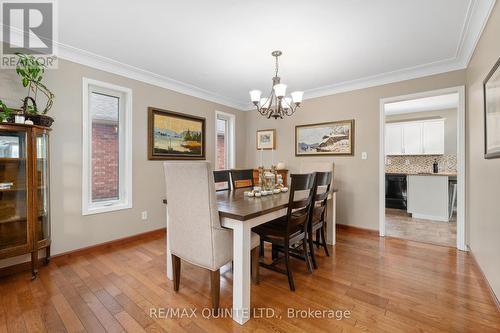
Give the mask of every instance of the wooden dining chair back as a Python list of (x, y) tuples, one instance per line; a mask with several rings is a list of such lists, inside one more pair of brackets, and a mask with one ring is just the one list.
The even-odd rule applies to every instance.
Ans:
[[(326, 226), (327, 203), (330, 192), (330, 190), (333, 174), (330, 170), (329, 172), (316, 172), (315, 183), (313, 189), (313, 197), (309, 216), (308, 231), (308, 236), (309, 248), (312, 262), (314, 269), (318, 268), (314, 250), (314, 243), (318, 248), (321, 244), (327, 256), (329, 256), (328, 248), (326, 242), (325, 232)], [(316, 240), (313, 240), (313, 236), (316, 232)]]
[[(261, 266), (287, 275), (290, 289), (294, 292), (295, 288), (290, 263), (290, 256), (296, 257), (305, 261), (309, 272), (312, 272), (312, 266), (309, 257), (307, 234), (310, 210), (312, 199), (315, 175), (313, 172), (312, 174), (292, 174), (288, 206), (286, 215), (270, 222), (259, 226), (253, 229), (261, 238), (261, 250), (264, 241), (272, 244), (272, 264), (267, 264), (261, 261)], [(285, 266), (285, 271), (276, 265), (284, 260)], [(277, 254), (284, 253), (281, 257)]]
[(287, 234), (289, 238), (297, 234), (297, 232), (304, 233), (308, 225), (309, 219), (310, 208), (313, 196), (313, 191), (315, 175), (313, 173), (309, 174), (292, 174), (291, 177), (292, 181), (290, 191), (289, 204), (287, 210)]
[[(218, 308), (219, 304), (220, 276), (220, 268), (226, 264), (232, 261), (233, 247), (233, 239), (232, 230), (223, 228), (220, 223), (215, 191), (213, 174), (209, 162), (194, 162), (165, 162), (164, 166), (166, 185), (166, 198), (168, 213), (168, 225), (167, 234), (171, 252), (174, 277), (174, 292), (179, 290), (181, 259), (200, 267), (208, 269), (211, 273), (212, 304), (213, 308)], [(258, 235), (252, 233), (251, 242), (251, 249), (257, 248), (259, 244)], [(254, 257), (258, 256), (258, 252), (254, 251)]]
[(253, 175), (253, 169), (246, 169), (238, 170), (234, 169), (236, 170), (230, 170), (232, 186), (233, 190), (236, 189), (241, 188), (252, 187), (254, 186)]
[(214, 180), (216, 191), (227, 191), (231, 190), (230, 171), (228, 170), (215, 170), (217, 171), (213, 171), (214, 176)]

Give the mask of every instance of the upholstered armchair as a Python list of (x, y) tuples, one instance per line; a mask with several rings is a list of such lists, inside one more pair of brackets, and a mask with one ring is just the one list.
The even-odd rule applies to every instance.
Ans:
[[(195, 161), (191, 162), (165, 162), (164, 166), (166, 185), (166, 191), (169, 219), (168, 229), (174, 277), (174, 290), (179, 291), (181, 259), (195, 265), (208, 269), (211, 273), (211, 284), (212, 306), (216, 310), (219, 306), (220, 282), (220, 268), (226, 264), (232, 261), (233, 251), (233, 241), (232, 230), (221, 227), (218, 213), (213, 174), (209, 163), (204, 161)], [(251, 239), (252, 261), (257, 263), (252, 265), (254, 281), (258, 282), (258, 252), (259, 236), (253, 233)]]

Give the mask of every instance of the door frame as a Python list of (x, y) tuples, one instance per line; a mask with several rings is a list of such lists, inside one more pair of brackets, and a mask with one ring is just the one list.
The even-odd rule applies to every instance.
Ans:
[(395, 102), (434, 96), (457, 93), (459, 97), (457, 111), (457, 242), (456, 247), (460, 250), (467, 251), (466, 240), (466, 229), (465, 214), (466, 206), (465, 183), (466, 179), (465, 146), (466, 139), (465, 124), (465, 86), (457, 86), (448, 88), (385, 98), (380, 98), (380, 116), (379, 159), (379, 236), (385, 236), (385, 104)]

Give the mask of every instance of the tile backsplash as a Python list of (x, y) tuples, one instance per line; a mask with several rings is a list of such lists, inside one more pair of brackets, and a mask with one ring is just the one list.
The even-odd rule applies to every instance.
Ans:
[(457, 155), (426, 155), (404, 156), (386, 156), (385, 171), (391, 173), (409, 173), (432, 172), (434, 160), (437, 160), (438, 164), (439, 172), (456, 172), (457, 168)]

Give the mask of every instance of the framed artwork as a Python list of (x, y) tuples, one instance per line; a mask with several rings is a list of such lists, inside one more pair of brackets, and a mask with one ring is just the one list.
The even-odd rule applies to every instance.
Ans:
[(354, 155), (354, 120), (339, 121), (306, 125), (300, 125), (295, 127), (295, 156), (302, 156), (335, 155)]
[(268, 129), (266, 130), (258, 130), (256, 135), (257, 149), (257, 150), (261, 150), (262, 149), (267, 150), (276, 149), (276, 130), (274, 129)]
[(148, 109), (148, 158), (151, 160), (180, 160), (205, 159), (205, 148), (206, 135), (205, 118), (198, 117), (150, 107)]
[(500, 158), (500, 59), (499, 59), (486, 78), (483, 83), (484, 99), (484, 120), (485, 142), (485, 152), (484, 154), (486, 159)]

